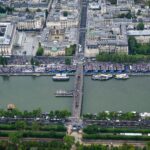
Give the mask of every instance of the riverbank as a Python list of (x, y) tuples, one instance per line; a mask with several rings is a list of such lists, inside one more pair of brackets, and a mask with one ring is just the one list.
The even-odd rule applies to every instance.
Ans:
[[(57, 74), (58, 73), (0, 73), (0, 76), (8, 76), (6, 77), (13, 76), (33, 76), (37, 77), (42, 76), (53, 76)], [(130, 76), (150, 76), (150, 72), (148, 73), (141, 73), (143, 72), (139, 73), (133, 73), (129, 72), (131, 73), (126, 73)], [(100, 74), (101, 72), (97, 73), (84, 73), (84, 76), (91, 76), (95, 74)], [(67, 73), (67, 72), (65, 73), (69, 76), (75, 76), (75, 73)], [(101, 74), (108, 74), (116, 75), (117, 74), (122, 74), (120, 73), (103, 73)]]

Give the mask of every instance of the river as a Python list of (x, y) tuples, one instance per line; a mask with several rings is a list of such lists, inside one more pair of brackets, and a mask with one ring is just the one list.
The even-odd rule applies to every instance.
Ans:
[[(114, 79), (107, 81), (92, 81), (90, 77), (84, 77), (84, 90), (83, 109), (83, 113), (87, 113), (90, 112), (94, 113), (106, 110), (113, 111), (120, 111), (118, 110), (127, 111), (136, 111), (140, 112), (149, 111), (150, 113), (150, 77), (132, 77), (128, 80), (124, 81), (119, 81)], [(72, 98), (56, 98), (54, 95), (55, 91), (60, 89), (73, 90), (74, 78), (72, 76), (69, 82), (56, 82), (52, 81), (51, 77), (36, 77), (12, 76), (8, 78), (0, 77), (0, 108), (6, 108), (7, 104), (11, 103), (15, 104), (18, 109), (23, 110), (30, 110), (35, 109), (40, 107), (43, 111), (58, 110), (66, 109), (71, 111), (72, 103)]]

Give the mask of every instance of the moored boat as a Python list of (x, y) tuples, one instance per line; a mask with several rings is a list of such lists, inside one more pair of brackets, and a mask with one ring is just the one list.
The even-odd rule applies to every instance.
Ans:
[(55, 93), (55, 96), (58, 97), (73, 97), (73, 91), (59, 90), (58, 89)]
[(118, 80), (125, 80), (129, 78), (129, 75), (127, 74), (117, 74), (117, 76), (116, 74), (114, 78)]
[(67, 74), (57, 74), (51, 78), (55, 81), (67, 81), (71, 78), (68, 76), (67, 75)]
[(110, 74), (98, 74), (96, 75), (92, 75), (92, 79), (94, 80), (98, 80), (103, 81), (111, 79), (113, 76)]

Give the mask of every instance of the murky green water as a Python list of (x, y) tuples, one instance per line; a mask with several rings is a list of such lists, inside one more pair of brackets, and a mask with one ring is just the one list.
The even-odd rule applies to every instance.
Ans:
[(139, 111), (137, 112), (149, 111), (150, 113), (150, 77), (132, 77), (128, 80), (125, 81), (112, 79), (113, 80), (105, 81), (93, 81), (88, 77), (83, 81), (85, 82), (84, 91), (85, 91), (84, 95), (83, 112), (99, 112), (104, 110), (115, 111), (120, 111), (118, 110), (127, 111)]
[[(92, 81), (90, 77), (85, 77), (84, 82), (84, 94), (83, 109), (83, 113), (92, 112), (94, 113), (105, 110), (116, 111), (120, 110), (127, 111), (132, 111), (132, 110), (141, 112), (146, 111), (150, 111), (150, 77), (131, 77), (129, 80), (123, 81), (114, 80), (114, 79), (107, 81)], [(72, 102), (72, 98), (55, 98), (54, 93), (59, 89), (64, 89), (69, 90), (73, 89), (74, 78), (72, 76), (69, 82), (53, 82), (51, 77), (34, 77), (36, 78), (30, 77), (18, 77), (17, 76), (6, 78), (0, 77), (0, 108), (6, 108), (7, 104), (11, 103), (15, 104), (18, 109), (23, 110), (31, 110), (40, 107), (44, 111), (66, 109), (71, 111)]]
[(15, 104), (18, 109), (25, 110), (25, 109), (30, 110), (40, 107), (43, 111), (55, 110), (60, 109), (66, 109), (71, 110), (71, 98), (56, 98), (54, 95), (55, 92), (60, 89), (64, 89), (68, 90), (73, 88), (73, 78), (68, 82), (56, 82), (52, 81), (51, 77), (20, 77), (22, 76), (17, 77), (13, 76), (15, 77), (9, 77), (8, 81), (2, 77), (0, 77), (0, 105), (2, 108), (6, 108), (7, 104), (11, 103)]

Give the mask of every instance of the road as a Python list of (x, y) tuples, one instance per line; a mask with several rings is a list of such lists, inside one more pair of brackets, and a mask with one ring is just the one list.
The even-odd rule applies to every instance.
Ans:
[(88, 2), (86, 0), (82, 0), (81, 3), (81, 17), (80, 24), (79, 33), (80, 31), (79, 36), (79, 43), (82, 47), (82, 48), (84, 52), (85, 44), (85, 40), (86, 30), (86, 26), (87, 12), (87, 8)]
[(90, 141), (86, 140), (88, 141), (83, 141), (84, 146), (85, 145), (98, 144), (113, 146), (111, 145), (116, 146), (120, 146), (124, 144), (125, 143), (126, 143), (139, 147), (144, 147), (146, 143), (147, 142), (149, 141), (134, 141), (120, 140), (88, 140)]

